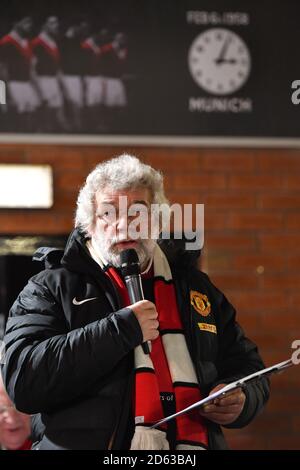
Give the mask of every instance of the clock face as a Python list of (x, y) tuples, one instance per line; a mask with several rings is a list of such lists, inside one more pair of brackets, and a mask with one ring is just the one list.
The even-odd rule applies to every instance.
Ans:
[(251, 66), (251, 59), (249, 50), (243, 39), (229, 29), (221, 28), (211, 28), (198, 35), (193, 42), (189, 50), (188, 59), (189, 68), (192, 76), (196, 83), (207, 92), (217, 95), (225, 95), (230, 94), (238, 90), (246, 81), (249, 75)]

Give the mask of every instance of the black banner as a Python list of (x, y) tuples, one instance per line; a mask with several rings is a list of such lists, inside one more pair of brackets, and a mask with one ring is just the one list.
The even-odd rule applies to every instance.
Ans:
[(43, 0), (26, 2), (1, 0), (0, 36), (0, 135), (17, 134), (115, 136), (145, 136), (194, 138), (205, 137), (237, 137), (298, 138), (300, 133), (300, 54), (297, 47), (300, 42), (300, 3), (296, 0), (227, 0), (226, 5), (220, 0), (113, 0), (109, 2), (94, 0), (88, 2), (67, 0), (47, 2)]

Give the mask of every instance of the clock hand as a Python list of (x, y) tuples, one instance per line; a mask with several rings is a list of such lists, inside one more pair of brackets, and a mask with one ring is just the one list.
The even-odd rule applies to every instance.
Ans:
[(237, 60), (233, 58), (231, 59), (223, 59), (221, 63), (224, 64), (222, 63), (236, 64), (237, 62)]
[(219, 65), (220, 64), (224, 63), (225, 59), (224, 58), (226, 54), (229, 44), (231, 41), (231, 36), (228, 35), (223, 45), (219, 55), (215, 60), (215, 63)]

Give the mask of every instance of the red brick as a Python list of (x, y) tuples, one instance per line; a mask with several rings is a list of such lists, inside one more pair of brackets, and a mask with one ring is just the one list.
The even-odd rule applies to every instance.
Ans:
[(264, 328), (266, 332), (271, 331), (273, 332), (276, 331), (280, 334), (285, 334), (280, 331), (290, 328), (293, 333), (297, 339), (300, 334), (300, 327), (299, 316), (296, 311), (290, 311), (287, 306), (285, 310), (283, 308), (281, 312), (276, 312), (262, 311), (261, 321)]
[[(299, 450), (300, 448), (300, 440), (299, 433), (293, 436), (289, 435), (285, 435), (281, 434), (281, 436), (275, 437), (272, 436), (268, 444), (267, 450)], [(277, 424), (280, 426), (280, 423)]]
[(295, 275), (287, 274), (278, 274), (274, 275), (268, 274), (263, 275), (263, 285), (264, 289), (272, 289), (281, 291), (290, 290), (300, 290), (300, 277)]
[(300, 194), (298, 193), (292, 194), (288, 193), (272, 194), (264, 194), (258, 194), (258, 207), (264, 209), (275, 209), (279, 211), (281, 209), (289, 209), (294, 210), (300, 208)]
[(85, 177), (84, 170), (84, 161), (79, 149), (73, 150), (63, 146), (59, 147), (43, 146), (45, 147), (38, 147), (31, 150), (30, 154), (27, 158), (28, 163), (37, 164), (49, 164), (55, 167), (59, 167), (60, 171), (64, 171), (65, 172), (75, 170), (80, 170)]
[(254, 194), (250, 193), (246, 193), (238, 194), (234, 191), (227, 191), (219, 192), (215, 191), (214, 193), (210, 194), (206, 194), (203, 198), (203, 202), (209, 208), (207, 209), (213, 208), (217, 210), (222, 209), (251, 209), (255, 208), (256, 202), (256, 198)]
[(220, 275), (222, 274), (217, 274), (213, 276), (213, 282), (222, 290), (232, 290), (257, 289), (257, 281), (256, 277), (249, 275), (232, 274), (228, 274)]
[(270, 436), (279, 436), (290, 431), (292, 420), (285, 416), (283, 412), (275, 413), (268, 410), (268, 403), (261, 415), (260, 413), (251, 424), (246, 428), (248, 433), (254, 434), (261, 433), (261, 435), (266, 434)]
[[(298, 366), (294, 366), (279, 374), (273, 376), (272, 381), (272, 385), (273, 389), (279, 393), (282, 393), (283, 395), (293, 393), (300, 393), (300, 376)], [(289, 346), (284, 350), (282, 350), (282, 358), (287, 359), (289, 358), (289, 354), (291, 350)], [(300, 410), (298, 407), (298, 411), (300, 415)]]
[(300, 217), (299, 213), (294, 213), (292, 214), (287, 214), (285, 217), (284, 222), (284, 226), (287, 230), (292, 231), (298, 231), (300, 228)]
[[(156, 166), (156, 168), (171, 171), (174, 166), (172, 163), (173, 158), (179, 157), (179, 162), (184, 161), (184, 165), (186, 162), (186, 152), (182, 155), (182, 150), (177, 149), (174, 147), (171, 148), (167, 147), (138, 147), (126, 145), (112, 146), (100, 146), (94, 145), (84, 146), (78, 146), (80, 150), (86, 166), (92, 168), (103, 161), (120, 155), (126, 153), (136, 156), (142, 161)], [(198, 160), (197, 151), (195, 151), (195, 155), (191, 150), (191, 167), (195, 161), (197, 167), (198, 167), (197, 160)], [(161, 159), (161, 167), (159, 164)]]
[[(263, 360), (267, 367), (271, 367), (273, 365), (284, 361), (289, 359), (289, 351), (286, 349), (282, 350), (278, 350), (274, 349), (274, 350), (270, 351), (272, 350), (261, 351), (262, 353)], [(274, 381), (275, 377), (273, 377), (272, 380), (272, 397), (274, 394), (275, 386)], [(277, 389), (281, 391), (279, 392), (282, 394), (286, 392), (286, 390), (282, 391), (282, 386), (278, 384)], [(283, 374), (287, 374), (290, 372), (288, 371), (284, 372), (281, 373)], [(277, 406), (277, 407), (276, 411), (280, 411), (280, 407)], [(289, 391), (293, 389), (292, 387), (289, 387)], [(299, 394), (300, 390), (298, 392), (297, 388), (295, 391)], [(277, 326), (277, 332), (278, 330), (279, 326), (278, 328)], [(274, 334), (276, 334), (275, 332), (274, 330)], [(289, 410), (287, 410), (287, 414)], [(273, 412), (273, 407), (272, 410)]]
[(16, 151), (16, 152), (20, 150), (22, 151), (26, 149), (26, 145), (22, 144), (6, 143), (1, 143), (0, 153), (4, 152), (11, 151), (11, 152)]
[(256, 196), (252, 194), (236, 194), (236, 192), (229, 192), (225, 190), (221, 192), (215, 192), (211, 193), (207, 191), (199, 191), (192, 190), (180, 191), (174, 191), (172, 187), (171, 187), (167, 195), (170, 201), (174, 202), (198, 204), (204, 204), (206, 214), (210, 211), (222, 211), (225, 209), (254, 209), (256, 204)]
[(93, 147), (85, 147), (81, 149), (81, 152), (87, 173), (92, 170), (100, 163), (123, 153), (123, 151), (119, 149), (113, 148), (115, 149), (104, 147), (91, 146)]
[[(237, 312), (236, 317), (237, 322), (244, 328), (246, 332), (249, 336), (253, 337), (253, 333), (255, 334), (256, 331), (260, 328), (261, 324), (261, 320), (260, 315), (255, 312), (248, 313), (241, 310), (236, 307), (238, 306), (233, 303), (233, 305), (236, 309)], [(230, 300), (232, 303), (232, 299), (233, 293), (231, 290), (230, 295)], [(228, 296), (227, 293), (226, 291), (226, 296)], [(250, 336), (250, 332), (251, 330), (251, 334)]]
[(198, 190), (201, 189), (209, 189), (213, 187), (215, 190), (222, 189), (226, 187), (226, 180), (224, 174), (208, 173), (199, 172), (199, 174), (188, 174), (183, 172), (180, 174), (174, 174), (173, 181), (173, 189), (191, 190), (192, 189)]
[(300, 255), (298, 254), (296, 255), (291, 255), (287, 257), (286, 261), (287, 269), (288, 271), (292, 271), (296, 270), (299, 271), (300, 269)]
[(247, 431), (242, 429), (236, 430), (228, 430), (224, 429), (224, 431), (229, 448), (233, 450), (261, 450), (265, 449), (266, 444), (263, 436), (260, 437), (259, 435), (253, 433), (251, 434)]
[(201, 162), (200, 170), (209, 171), (213, 171), (217, 172), (222, 171), (232, 173), (232, 171), (239, 172), (237, 171), (246, 172), (250, 172), (254, 170), (256, 164), (253, 150), (245, 149), (210, 149), (208, 150), (204, 150), (202, 155)]
[(208, 214), (207, 210), (204, 215), (204, 227), (205, 231), (208, 230), (225, 230), (227, 226), (227, 224), (228, 218), (226, 214), (222, 213), (215, 213), (209, 212)]
[(207, 257), (205, 254), (205, 259), (203, 260), (205, 264), (206, 268), (210, 273), (215, 272), (219, 272), (220, 270), (225, 271), (229, 269), (231, 265), (230, 263), (231, 257), (228, 253), (221, 253), (217, 251), (211, 251)]
[(291, 190), (299, 190), (300, 186), (300, 173), (298, 174), (288, 174), (283, 176), (283, 188)]
[(254, 237), (241, 234), (237, 235), (235, 234), (231, 234), (221, 233), (220, 235), (209, 233), (205, 233), (205, 246), (208, 251), (213, 250), (224, 251), (225, 253), (232, 252), (249, 252), (254, 251), (256, 244)]
[[(300, 338), (299, 306), (300, 302), (300, 237), (299, 232), (300, 184), (300, 149), (261, 149), (185, 148), (124, 145), (113, 146), (85, 145), (40, 145), (2, 144), (0, 148), (0, 162), (33, 163), (48, 163), (54, 168), (54, 189), (55, 203), (53, 209), (42, 211), (0, 210), (0, 233), (51, 234), (67, 233), (72, 229), (75, 206), (78, 190), (89, 172), (102, 161), (125, 152), (135, 154), (164, 172), (167, 191), (171, 201), (182, 203), (205, 203), (205, 245), (202, 257), (202, 265), (212, 277), (213, 282), (222, 290), (237, 310), (237, 320), (245, 329), (247, 335), (257, 343), (267, 366), (288, 358), (291, 354), (292, 340)], [(225, 431), (228, 441), (237, 449), (256, 449), (291, 448), (299, 442), (300, 417), (300, 381), (299, 366), (272, 378), (271, 402), (262, 415), (244, 429)], [(264, 266), (265, 272), (258, 276), (256, 266)]]
[(142, 153), (142, 160), (146, 163), (164, 172), (178, 172), (178, 168), (185, 168), (190, 171), (200, 172), (204, 170), (203, 164), (199, 154), (199, 149), (189, 149), (188, 154), (188, 158), (182, 151), (182, 149), (175, 148), (171, 149), (158, 149), (160, 150), (155, 149), (148, 149)]
[(78, 193), (77, 191), (67, 191), (61, 190), (59, 191), (57, 190), (54, 196), (54, 205), (53, 209), (56, 210), (60, 211), (62, 210), (66, 210), (70, 212), (74, 212), (76, 208), (76, 204)]
[(1, 233), (20, 234), (62, 234), (67, 233), (72, 229), (73, 225), (72, 214), (68, 213), (56, 214), (54, 216), (54, 212), (48, 211), (43, 212), (39, 211), (27, 211), (29, 212), (22, 211), (22, 213), (14, 213), (14, 215), (6, 216), (1, 214), (0, 219)]
[(75, 171), (63, 172), (65, 171), (61, 171), (54, 173), (54, 179), (55, 187), (59, 190), (75, 190), (78, 192), (80, 188), (84, 183), (85, 181), (86, 175), (83, 174), (83, 172)]
[(289, 304), (289, 300), (284, 292), (256, 291), (254, 292), (236, 292), (231, 294), (231, 300), (238, 310), (242, 310), (248, 312), (253, 312), (262, 313), (266, 311), (278, 311), (282, 312)]
[(5, 164), (21, 163), (25, 163), (26, 158), (24, 150), (20, 148), (21, 149), (2, 148), (1, 144), (0, 151), (0, 163), (2, 164), (7, 163)]
[(254, 175), (250, 174), (240, 174), (236, 173), (229, 176), (229, 181), (228, 183), (229, 189), (246, 190), (252, 189), (253, 191), (258, 190), (282, 189), (283, 185), (282, 179), (281, 175), (263, 174)]
[(247, 213), (231, 213), (228, 217), (228, 227), (234, 230), (250, 230), (254, 229), (265, 230), (269, 230), (280, 229), (282, 226), (282, 215), (280, 214), (261, 213), (257, 212), (256, 213), (252, 213), (248, 211)]
[(202, 204), (204, 203), (203, 196), (198, 193), (199, 192), (191, 191), (187, 191), (183, 192), (177, 191), (172, 191), (171, 187), (167, 194), (167, 197), (170, 202), (170, 204), (177, 203), (184, 205), (182, 204), (191, 204), (195, 205), (198, 204)]
[[(292, 416), (292, 427), (293, 431), (299, 434), (300, 426), (300, 413), (297, 415)], [(298, 449), (300, 449), (300, 442), (299, 445)]]
[(258, 235), (259, 243), (259, 248), (261, 252), (269, 253), (273, 252), (282, 253), (288, 253), (291, 249), (293, 253), (300, 253), (300, 235), (296, 234), (289, 234), (283, 233), (281, 234), (275, 235), (260, 234)]
[(261, 351), (263, 357), (266, 352), (273, 352), (275, 348), (284, 353), (286, 351), (287, 356), (290, 349), (291, 339), (283, 334), (279, 335), (275, 335), (273, 331), (268, 331), (268, 328), (261, 331), (257, 331), (254, 335), (251, 335), (251, 339), (255, 342)]
[[(248, 272), (252, 271), (256, 271), (257, 268), (261, 266), (264, 268), (264, 272), (272, 272), (277, 271), (279, 272), (284, 270), (286, 266), (286, 258), (282, 255), (275, 255), (253, 254), (237, 254), (231, 257), (231, 266), (233, 269), (244, 270)], [(299, 266), (300, 264), (300, 258), (299, 260)]]
[(300, 293), (295, 292), (291, 292), (289, 295), (289, 302), (290, 308), (294, 309), (293, 308), (298, 310), (300, 305)]
[(259, 171), (270, 173), (271, 172), (283, 172), (300, 171), (300, 153), (299, 149), (289, 150), (285, 149), (283, 154), (282, 150), (269, 150), (267, 153), (264, 148), (264, 150), (257, 150), (256, 153)]

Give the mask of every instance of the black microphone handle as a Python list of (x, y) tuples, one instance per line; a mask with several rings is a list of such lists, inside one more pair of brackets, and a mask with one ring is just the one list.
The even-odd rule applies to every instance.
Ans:
[[(127, 288), (129, 296), (130, 301), (133, 303), (137, 302), (141, 300), (144, 300), (143, 288), (142, 287), (141, 275), (137, 274), (133, 275), (127, 276), (125, 276), (125, 281)], [(142, 342), (142, 346), (144, 354), (150, 354), (150, 349), (149, 345), (150, 341), (146, 342)]]

